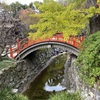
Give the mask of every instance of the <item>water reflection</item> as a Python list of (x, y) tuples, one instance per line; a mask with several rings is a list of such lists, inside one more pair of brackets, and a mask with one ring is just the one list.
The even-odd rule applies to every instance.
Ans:
[(66, 89), (66, 87), (64, 85), (64, 66), (63, 66), (67, 58), (67, 57), (63, 55), (63, 56), (60, 57), (55, 59), (40, 75), (30, 84), (29, 89), (26, 90), (24, 94), (29, 97), (29, 100), (40, 100), (44, 99), (42, 100), (47, 100), (50, 94), (53, 94), (51, 93), (61, 91)]
[(47, 91), (52, 92), (57, 91), (61, 91), (66, 89), (67, 88), (63, 86), (59, 83), (55, 86), (49, 86), (47, 82), (46, 81), (44, 89)]

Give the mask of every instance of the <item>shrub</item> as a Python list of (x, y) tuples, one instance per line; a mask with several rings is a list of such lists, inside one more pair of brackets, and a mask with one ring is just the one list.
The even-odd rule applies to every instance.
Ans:
[(74, 93), (62, 92), (57, 93), (52, 95), (51, 94), (48, 100), (81, 100), (81, 98), (78, 92)]
[(83, 81), (91, 86), (91, 87), (94, 86), (95, 83), (99, 83), (97, 84), (100, 85), (100, 31), (97, 32), (87, 37), (83, 43), (83, 48), (80, 53), (77, 60), (77, 65), (79, 68), (79, 74), (81, 78), (82, 80), (83, 78)]
[(16, 94), (12, 93), (10, 89), (2, 89), (0, 92), (0, 100), (27, 100), (29, 99), (21, 94)]

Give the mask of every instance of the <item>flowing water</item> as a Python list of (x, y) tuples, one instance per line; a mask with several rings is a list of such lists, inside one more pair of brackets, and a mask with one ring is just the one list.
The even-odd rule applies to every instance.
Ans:
[(29, 89), (28, 89), (24, 92), (24, 96), (25, 94), (29, 99), (30, 100), (47, 100), (50, 94), (56, 93), (57, 92), (66, 90), (66, 88), (64, 84), (64, 65), (67, 58), (67, 56), (65, 55), (63, 55), (59, 57), (54, 59), (48, 67), (43, 71), (42, 72), (34, 81), (30, 83)]

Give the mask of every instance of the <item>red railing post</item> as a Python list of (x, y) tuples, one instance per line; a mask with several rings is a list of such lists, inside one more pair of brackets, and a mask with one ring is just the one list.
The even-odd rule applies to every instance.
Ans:
[(10, 48), (10, 57), (13, 58), (14, 58), (13, 55), (13, 50), (11, 45)]
[(74, 37), (73, 42), (73, 46), (76, 47), (77, 47), (76, 37)]
[(81, 41), (83, 41), (84, 40), (84, 36), (81, 36)]
[[(40, 38), (37, 40), (33, 40), (29, 39), (28, 38), (27, 43), (23, 41), (26, 39), (20, 40), (22, 41), (17, 40), (17, 52), (16, 50), (17, 54), (21, 52), (23, 50), (32, 45), (40, 42), (51, 41), (65, 42), (68, 44), (69, 44), (74, 47), (79, 48), (80, 44), (83, 42), (84, 38), (84, 36), (79, 37), (79, 38), (76, 36), (70, 36), (67, 41), (64, 41), (64, 39), (63, 35), (58, 35), (60, 34), (56, 35), (55, 35), (49, 38), (49, 36), (47, 39), (47, 36), (44, 40)], [(10, 52), (11, 52), (10, 56), (13, 58), (14, 58), (13, 49), (14, 48), (10, 47)]]
[(21, 41), (17, 40), (17, 55), (20, 51), (20, 42)]

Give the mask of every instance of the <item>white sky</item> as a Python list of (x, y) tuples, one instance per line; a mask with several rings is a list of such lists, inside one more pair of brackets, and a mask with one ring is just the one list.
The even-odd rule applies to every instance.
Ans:
[(32, 2), (38, 1), (43, 2), (43, 0), (0, 0), (0, 1), (4, 2), (4, 1), (9, 4), (13, 2), (16, 2), (17, 1), (22, 4), (28, 4)]

